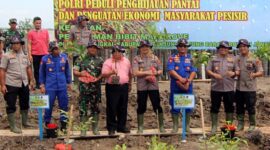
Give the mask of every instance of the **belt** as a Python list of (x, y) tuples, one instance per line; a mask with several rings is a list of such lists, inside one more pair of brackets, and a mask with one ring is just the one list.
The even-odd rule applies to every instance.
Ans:
[(106, 85), (113, 86), (124, 86), (129, 85), (129, 83), (119, 84), (114, 84), (106, 83)]

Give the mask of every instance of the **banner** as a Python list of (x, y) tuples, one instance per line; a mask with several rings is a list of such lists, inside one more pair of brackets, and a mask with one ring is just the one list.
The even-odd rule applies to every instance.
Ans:
[(120, 44), (126, 47), (137, 47), (138, 43), (141, 39), (147, 39), (153, 42), (154, 46), (159, 49), (174, 49), (176, 41), (180, 38), (187, 38), (192, 45), (191, 49), (214, 49), (220, 40), (228, 40), (235, 48), (237, 41), (241, 38), (247, 38), (251, 43), (252, 47), (256, 47), (261, 44), (265, 44), (270, 41), (270, 24), (268, 20), (270, 17), (270, 3), (267, 1), (243, 0), (153, 0), (54, 0), (54, 14), (56, 39), (63, 42), (68, 41), (69, 37), (69, 32), (72, 26), (76, 24), (76, 18), (80, 15), (86, 15), (90, 20), (88, 26), (92, 33), (92, 39), (99, 41), (99, 45), (103, 47), (110, 47), (116, 44)]

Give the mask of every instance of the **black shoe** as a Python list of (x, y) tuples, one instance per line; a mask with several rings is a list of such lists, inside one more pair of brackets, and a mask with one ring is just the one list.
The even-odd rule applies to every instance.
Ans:
[(111, 131), (108, 131), (109, 136), (111, 136), (115, 135), (115, 131), (113, 130), (109, 130)]
[(123, 128), (125, 129), (118, 129), (117, 132), (124, 133), (130, 133), (130, 130), (127, 128)]

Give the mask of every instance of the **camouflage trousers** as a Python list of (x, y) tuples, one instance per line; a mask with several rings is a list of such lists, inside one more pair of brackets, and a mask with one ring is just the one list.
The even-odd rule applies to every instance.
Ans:
[(99, 94), (93, 93), (91, 94), (80, 94), (79, 101), (80, 117), (84, 116), (88, 116), (88, 114), (92, 115), (95, 114), (99, 114), (100, 110), (99, 109), (100, 98)]

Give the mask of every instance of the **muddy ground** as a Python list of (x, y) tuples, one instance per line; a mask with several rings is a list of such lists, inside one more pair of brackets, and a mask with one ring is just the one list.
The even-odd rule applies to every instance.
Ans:
[[(73, 148), (79, 150), (90, 149), (111, 150), (117, 144), (121, 144), (125, 143), (128, 147), (128, 149), (146, 149), (150, 141), (150, 137), (133, 137), (129, 136), (121, 140), (114, 138), (110, 138), (91, 140), (76, 140), (73, 144)], [(12, 149), (17, 149), (34, 150), (38, 149), (43, 150), (47, 150), (54, 149), (54, 144), (63, 142), (61, 140), (49, 139), (40, 142), (37, 137), (0, 137), (0, 150)], [(262, 78), (258, 80), (257, 102), (256, 106), (257, 110), (257, 127), (269, 127), (270, 123), (270, 78)], [(210, 83), (200, 82), (195, 82), (194, 88), (197, 100), (200, 98), (203, 100), (206, 126), (210, 128), (210, 99), (209, 95)], [(161, 102), (165, 115), (165, 128), (172, 128), (172, 121), (170, 116), (169, 95), (169, 82), (162, 82), (160, 84)], [(185, 149), (187, 148), (196, 150), (200, 149), (199, 136), (188, 136), (188, 143), (178, 145), (178, 140), (177, 136), (172, 136), (170, 137), (162, 137), (161, 141), (167, 142), (173, 144), (179, 149)], [(135, 130), (137, 126), (136, 106), (136, 86), (134, 86), (130, 94), (128, 110), (128, 127)], [(149, 100), (147, 111), (145, 114), (145, 118), (144, 125), (145, 129), (152, 129), (157, 128), (156, 118)], [(245, 149), (249, 149), (253, 150), (260, 149), (265, 149), (270, 150), (270, 136), (265, 134), (261, 144), (255, 145), (250, 142), (248, 148), (242, 148)], [(5, 104), (1, 95), (0, 104), (0, 129), (8, 129), (7, 120), (5, 110)], [(191, 127), (198, 128), (196, 127), (201, 127), (199, 101), (198, 101), (191, 120)], [(106, 120), (105, 111), (106, 109), (104, 93), (103, 91), (102, 102), (100, 105), (101, 114), (100, 119), (101, 120), (99, 125), (102, 130), (106, 130), (105, 125), (105, 118)], [(75, 90), (70, 93), (71, 97), (70, 100), (70, 104), (74, 104), (75, 108), (74, 115), (77, 123), (78, 121), (78, 106), (77, 93)], [(31, 111), (30, 118), (31, 123), (36, 127), (38, 122), (37, 117), (37, 111)], [(223, 105), (219, 113), (220, 118), (220, 125), (224, 124), (224, 120)], [(52, 121), (58, 122), (58, 113), (55, 108), (54, 115), (54, 120)], [(241, 136), (245, 137), (245, 133), (240, 133)], [(247, 117), (246, 117), (246, 126), (248, 126)], [(19, 113), (17, 115), (19, 121)]]

